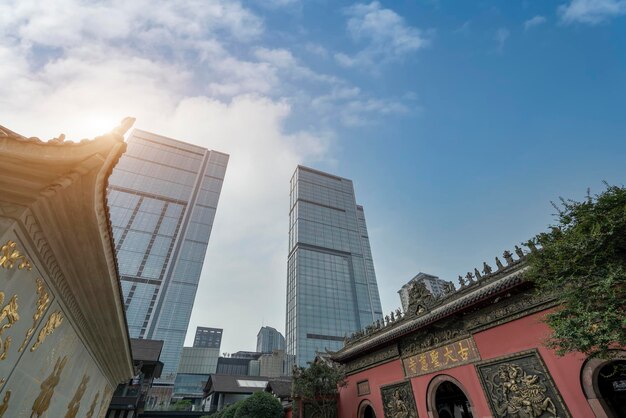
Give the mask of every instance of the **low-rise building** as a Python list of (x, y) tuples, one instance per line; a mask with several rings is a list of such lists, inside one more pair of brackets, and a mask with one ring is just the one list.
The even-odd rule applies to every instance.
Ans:
[(245, 399), (254, 393), (260, 391), (264, 391), (268, 381), (266, 377), (250, 376), (245, 375), (243, 376), (211, 374), (204, 389), (203, 410), (210, 413), (220, 411), (229, 405), (239, 401)]

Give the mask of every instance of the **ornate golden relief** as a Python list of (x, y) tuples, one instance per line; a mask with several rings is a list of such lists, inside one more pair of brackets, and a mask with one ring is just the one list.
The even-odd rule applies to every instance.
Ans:
[(476, 367), (494, 416), (499, 417), (540, 418), (547, 417), (571, 417), (553, 382), (547, 369), (536, 351), (517, 354), (485, 362)]
[(80, 403), (83, 395), (86, 390), (88, 382), (90, 378), (88, 375), (84, 374), (80, 383), (72, 399), (67, 407), (67, 412), (64, 418), (75, 418), (78, 411), (80, 407)]
[(8, 408), (11, 395), (11, 391), (7, 390), (5, 393), (2, 403), (1, 405), (0, 403), (0, 418), (3, 418), (5, 413)]
[[(17, 295), (13, 295), (9, 301), (0, 311), (0, 324), (6, 321), (0, 328), (0, 350), (3, 350), (0, 354), (0, 360), (4, 360), (7, 356), (8, 350), (11, 344), (11, 338), (9, 335), (2, 344), (2, 336), (5, 331), (13, 326), (19, 319), (17, 297)], [(4, 302), (5, 296), (4, 292), (0, 292), (0, 306)]]
[(60, 377), (67, 361), (67, 356), (62, 357), (64, 358), (59, 357), (56, 362), (53, 371), (40, 385), (41, 390), (40, 393), (32, 405), (30, 418), (36, 417), (37, 418), (41, 417), (48, 409), (56, 387), (60, 381)]
[[(94, 414), (97, 403), (99, 396), (99, 394), (101, 393), (97, 392), (90, 406), (90, 408), (87, 413), (86, 418), (92, 418)], [(0, 418), (2, 418), (1, 415)]]
[(41, 278), (36, 278), (36, 286), (39, 297), (37, 301), (37, 307), (35, 312), (33, 315), (33, 325), (27, 332), (23, 342), (18, 351), (21, 352), (23, 351), (27, 344), (28, 340), (34, 332), (36, 328), (37, 322), (41, 317), (50, 303), (50, 297), (46, 290), (43, 282)]
[(62, 323), (64, 318), (61, 311), (56, 311), (51, 314), (43, 327), (40, 331), (37, 337), (36, 341), (31, 348), (30, 351), (33, 352), (44, 342), (47, 337), (55, 331)]
[(105, 408), (104, 407), (109, 405), (108, 404), (112, 393), (111, 388), (107, 385), (105, 384), (104, 392), (99, 408), (98, 416), (102, 416), (103, 414), (103, 409), (104, 408), (105, 414), (107, 409)]
[(15, 262), (18, 262), (18, 269), (25, 269), (29, 271), (32, 269), (30, 262), (26, 258), (25, 256), (21, 254), (19, 250), (16, 249), (17, 244), (13, 241), (10, 240), (5, 244), (0, 247), (0, 267), (4, 268), (9, 269), (13, 268)]

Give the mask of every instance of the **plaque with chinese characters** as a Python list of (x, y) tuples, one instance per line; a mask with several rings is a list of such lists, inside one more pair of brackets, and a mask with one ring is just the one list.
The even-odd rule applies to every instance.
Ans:
[(480, 360), (480, 356), (471, 337), (454, 342), (414, 355), (404, 358), (403, 363), (405, 374), (408, 377), (417, 376), (462, 365), (467, 364)]

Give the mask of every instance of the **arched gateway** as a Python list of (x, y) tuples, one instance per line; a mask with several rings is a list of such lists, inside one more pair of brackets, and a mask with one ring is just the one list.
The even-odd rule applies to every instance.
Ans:
[(597, 417), (604, 418), (613, 418), (626, 416), (626, 351), (621, 351), (616, 354), (615, 359), (611, 360), (601, 359), (588, 359), (583, 367), (581, 375), (581, 383), (586, 397), (592, 409)]
[(472, 406), (465, 391), (462, 386), (457, 380), (450, 376), (444, 375), (439, 375), (432, 379), (427, 390), (427, 403), (428, 409), (434, 418), (472, 418)]
[(371, 404), (368, 400), (364, 400), (359, 406), (359, 410), (357, 416), (359, 418), (376, 418), (376, 415), (374, 410)]

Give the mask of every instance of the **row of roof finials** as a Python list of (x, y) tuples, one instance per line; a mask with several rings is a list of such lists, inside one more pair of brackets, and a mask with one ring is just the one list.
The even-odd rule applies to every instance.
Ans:
[[(393, 311), (382, 320), (378, 320), (364, 329), (360, 330), (345, 338), (344, 344), (348, 345), (405, 320), (409, 318), (419, 316), (427, 312), (435, 305), (441, 305), (448, 299), (460, 292), (465, 293), (498, 276), (503, 271), (510, 267), (518, 264), (526, 258), (527, 254), (519, 246), (515, 245), (515, 253), (519, 259), (515, 259), (512, 252), (505, 250), (502, 256), (507, 265), (503, 264), (499, 258), (495, 257), (496, 268), (495, 272), (487, 263), (483, 261), (482, 274), (476, 267), (473, 272), (468, 272), (465, 277), (458, 275), (458, 281), (460, 286), (457, 290), (451, 281), (445, 284), (443, 294), (435, 297), (422, 282), (417, 283), (410, 288), (409, 295), (409, 308), (403, 313), (400, 308)], [(530, 252), (536, 252), (537, 248), (532, 240), (523, 244), (529, 248)]]

